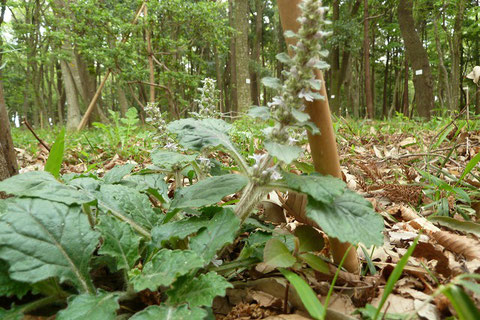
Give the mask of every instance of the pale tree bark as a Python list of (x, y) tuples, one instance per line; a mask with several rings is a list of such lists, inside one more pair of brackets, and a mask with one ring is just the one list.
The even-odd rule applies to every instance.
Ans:
[(364, 0), (364, 30), (363, 53), (364, 64), (365, 82), (364, 86), (365, 92), (366, 112), (369, 119), (374, 119), (374, 109), (372, 91), (372, 83), (370, 65), (370, 56), (369, 25), (369, 21), (368, 16), (369, 18), (368, 5), (368, 0)]
[(236, 32), (235, 38), (236, 76), (236, 83), (238, 107), (238, 113), (247, 110), (251, 105), (251, 99), (249, 79), (249, 47), (248, 43), (249, 21), (248, 17), (249, 11), (249, 0), (235, 0), (233, 4), (233, 12), (234, 24)]
[(67, 130), (75, 130), (79, 124), (81, 120), (80, 108), (74, 81), (73, 77), (68, 66), (67, 61), (61, 60), (60, 62), (62, 74), (62, 77), (64, 81), (66, 98), (67, 105), (66, 120), (66, 126)]
[(413, 68), (413, 80), (415, 88), (415, 102), (419, 116), (429, 119), (434, 106), (433, 89), (433, 81), (427, 52), (422, 43), (415, 27), (415, 23), (412, 12), (413, 4), (412, 0), (399, 0), (399, 4), (397, 10), (401, 33), (404, 41), (407, 56)]

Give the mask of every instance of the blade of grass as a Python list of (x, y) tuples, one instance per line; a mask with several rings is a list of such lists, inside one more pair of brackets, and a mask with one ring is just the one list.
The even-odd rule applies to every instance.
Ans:
[(470, 173), (473, 169), (480, 161), (480, 153), (477, 153), (477, 155), (469, 161), (469, 162), (466, 166), (466, 167), (459, 180), (457, 183), (457, 184), (464, 179), (466, 175)]
[(321, 303), (313, 290), (306, 281), (296, 274), (288, 270), (281, 268), (277, 269), (282, 273), (287, 280), (293, 285), (297, 292), (302, 302), (312, 318), (317, 319), (323, 319), (322, 317), (325, 313), (325, 307)]
[(476, 307), (474, 303), (465, 291), (459, 286), (455, 285), (450, 285), (452, 286), (448, 286), (444, 292), (445, 296), (449, 299), (457, 313), (460, 320), (473, 320), (480, 319), (480, 311)]
[(405, 267), (417, 244), (420, 236), (418, 236), (402, 258), (400, 260), (397, 264), (389, 278), (385, 287), (383, 295), (374, 317), (373, 320), (376, 320), (380, 314), (380, 312), (388, 297), (392, 292), (396, 283), (399, 279), (403, 271), (404, 267)]
[(59, 177), (61, 166), (63, 161), (65, 144), (65, 128), (63, 128), (56, 138), (56, 140), (51, 149), (45, 167), (45, 171), (50, 173), (57, 178)]

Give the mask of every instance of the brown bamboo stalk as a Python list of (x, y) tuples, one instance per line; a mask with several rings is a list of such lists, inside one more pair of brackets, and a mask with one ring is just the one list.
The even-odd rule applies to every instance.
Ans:
[[(325, 99), (306, 103), (307, 106), (306, 111), (319, 129), (321, 133), (320, 135), (313, 135), (309, 132), (308, 134), (312, 157), (315, 169), (318, 172), (325, 175), (331, 175), (338, 178), (342, 178), (338, 153), (331, 117), (330, 109), (325, 85), (322, 72), (318, 70), (316, 72), (317, 79), (321, 80), (323, 84), (320, 93)], [(291, 30), (295, 32), (299, 31), (300, 25), (297, 19), (301, 15), (301, 11), (298, 6), (302, 0), (278, 0), (278, 5), (280, 14), (280, 18), (284, 31)], [(337, 238), (330, 238), (331, 251), (335, 262), (339, 263), (347, 251), (351, 244), (347, 243), (341, 243)], [(344, 267), (350, 272), (359, 273), (359, 263), (357, 254), (355, 250), (350, 250), (344, 263)], [(307, 218), (303, 212), (301, 219), (311, 224), (315, 223)], [(295, 38), (287, 38), (287, 44), (295, 44)]]

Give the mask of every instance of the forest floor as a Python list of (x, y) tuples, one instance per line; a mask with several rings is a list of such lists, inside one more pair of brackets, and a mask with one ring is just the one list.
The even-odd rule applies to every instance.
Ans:
[[(372, 310), (367, 304), (377, 306), (380, 302), (388, 280), (397, 264), (416, 238), (420, 235), (418, 243), (382, 310), (388, 313), (387, 319), (398, 319), (416, 313), (424, 319), (442, 319), (457, 314), (452, 305), (444, 294), (449, 291), (444, 287), (455, 284), (462, 285), (477, 306), (480, 301), (479, 284), (461, 280), (461, 274), (480, 272), (480, 225), (476, 223), (480, 216), (480, 166), (472, 159), (480, 153), (480, 121), (451, 120), (439, 119), (424, 123), (398, 118), (385, 122), (339, 120), (335, 124), (344, 180), (350, 188), (363, 195), (385, 219), (384, 243), (383, 247), (363, 248), (360, 244), (358, 251), (362, 264), (361, 276), (343, 271), (339, 273), (329, 305), (329, 316), (344, 319), (372, 316)], [(226, 298), (216, 298), (213, 309), (218, 319), (261, 319), (274, 316), (278, 319), (308, 319), (308, 314), (295, 293), (289, 292), (287, 283), (280, 273), (264, 268), (261, 263), (255, 267), (234, 275), (231, 280), (235, 288), (227, 290)], [(150, 164), (149, 153), (156, 147), (150, 139), (151, 131), (139, 128), (132, 137), (115, 137), (97, 129), (69, 136), (62, 174), (93, 172), (102, 175), (116, 165), (134, 161), (138, 171)], [(49, 153), (26, 130), (14, 129), (13, 133), (21, 172), (42, 170)], [(298, 223), (284, 214), (285, 210), (278, 210), (284, 203), (283, 194), (279, 194), (276, 199), (271, 198), (273, 205), (260, 208), (258, 218), (272, 222), (276, 228), (291, 231)], [(235, 136), (245, 152), (251, 153), (260, 147), (260, 129), (241, 123), (235, 126)], [(316, 272), (303, 274), (323, 302), (332, 282), (333, 275), (322, 275)], [(242, 234), (230, 250), (232, 257), (240, 251), (246, 234)], [(309, 171), (308, 145), (304, 145), (307, 155), (302, 164), (297, 165), (298, 171)], [(53, 132), (39, 131), (39, 135), (50, 145), (54, 139)], [(155, 296), (145, 294), (145, 302), (155, 304)]]

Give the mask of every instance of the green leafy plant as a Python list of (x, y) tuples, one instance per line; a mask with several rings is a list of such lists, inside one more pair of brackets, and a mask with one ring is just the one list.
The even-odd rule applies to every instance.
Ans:
[(110, 146), (116, 146), (119, 148), (121, 155), (127, 155), (135, 152), (136, 151), (133, 147), (132, 138), (137, 127), (139, 122), (138, 113), (135, 108), (129, 108), (126, 113), (124, 118), (121, 118), (119, 113), (114, 111), (108, 110), (112, 119), (113, 123), (111, 124), (105, 124), (97, 122), (93, 122), (93, 126), (102, 130), (107, 138)]

